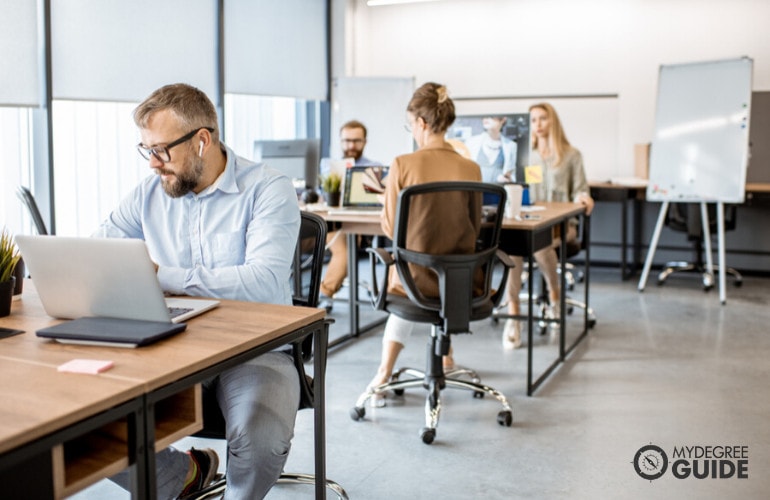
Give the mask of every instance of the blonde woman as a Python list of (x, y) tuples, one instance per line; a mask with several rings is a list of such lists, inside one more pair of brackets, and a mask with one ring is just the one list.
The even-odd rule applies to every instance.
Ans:
[[(541, 165), (543, 182), (529, 185), (530, 195), (533, 202), (538, 201), (572, 202), (584, 205), (586, 214), (590, 214), (595, 202), (590, 196), (581, 153), (569, 143), (555, 109), (549, 103), (540, 103), (529, 107), (532, 151), (530, 158), (530, 165)], [(560, 245), (560, 238), (554, 238), (553, 245), (535, 253), (534, 257), (545, 279), (549, 297), (549, 306), (546, 311), (547, 316), (553, 318), (559, 317), (560, 284), (557, 273), (558, 259), (555, 249)], [(513, 256), (516, 267), (510, 271), (508, 289), (508, 306), (510, 315), (520, 315), (519, 293), (521, 288), (521, 277), (523, 266), (523, 259), (519, 256)], [(505, 323), (502, 342), (505, 349), (514, 349), (520, 345), (520, 321), (509, 318)], [(570, 221), (566, 237), (568, 241), (577, 239), (577, 220)]]

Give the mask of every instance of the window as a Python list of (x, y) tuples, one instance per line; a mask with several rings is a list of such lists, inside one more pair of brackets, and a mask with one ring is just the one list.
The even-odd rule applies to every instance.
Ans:
[(132, 118), (132, 112), (137, 104), (130, 103), (90, 102), (57, 100), (53, 102), (54, 190), (57, 234), (67, 236), (89, 236), (119, 202), (144, 177), (150, 173), (146, 163), (136, 151), (134, 146), (139, 142), (139, 135)]
[(16, 187), (21, 184), (30, 187), (32, 183), (32, 143), (31, 136), (32, 108), (0, 107), (0, 149), (3, 153), (3, 160), (0, 164), (0, 177), (3, 181), (0, 191), (0, 229), (5, 225), (12, 234), (34, 234), (35, 231), (27, 212), (15, 195)]

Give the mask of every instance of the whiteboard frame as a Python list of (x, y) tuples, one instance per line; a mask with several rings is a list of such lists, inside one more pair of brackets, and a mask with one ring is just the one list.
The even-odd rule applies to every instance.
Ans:
[(745, 196), (745, 187), (749, 150), (749, 136), (753, 67), (753, 60), (747, 57), (660, 66), (656, 107), (655, 126), (650, 155), (649, 182), (647, 192), (647, 201), (710, 202), (743, 203)]

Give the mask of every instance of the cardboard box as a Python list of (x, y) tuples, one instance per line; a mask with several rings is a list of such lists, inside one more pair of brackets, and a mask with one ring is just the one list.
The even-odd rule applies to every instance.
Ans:
[(649, 179), (649, 167), (650, 143), (646, 143), (644, 144), (636, 144), (634, 147), (634, 176), (641, 179)]

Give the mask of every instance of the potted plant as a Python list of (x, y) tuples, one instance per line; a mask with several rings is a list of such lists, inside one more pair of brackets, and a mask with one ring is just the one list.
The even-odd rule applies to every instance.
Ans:
[(15, 285), (16, 279), (14, 275), (20, 256), (19, 252), (11, 236), (5, 228), (0, 235), (0, 317), (9, 316)]
[(340, 175), (334, 172), (332, 172), (322, 178), (321, 185), (325, 195), (327, 206), (339, 206), (340, 202), (340, 195), (341, 179)]

